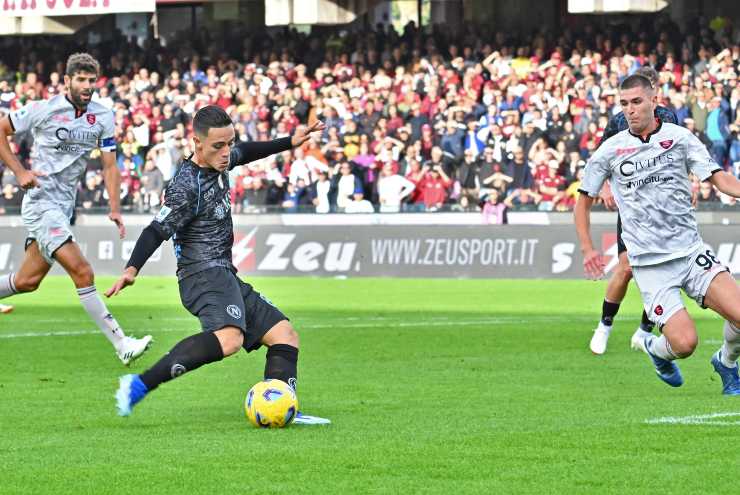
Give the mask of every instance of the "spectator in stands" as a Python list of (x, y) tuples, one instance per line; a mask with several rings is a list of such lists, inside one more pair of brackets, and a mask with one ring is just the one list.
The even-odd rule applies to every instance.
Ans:
[(394, 166), (390, 163), (386, 163), (383, 167), (377, 185), (377, 189), (379, 200), (379, 212), (399, 212), (401, 209), (401, 204), (414, 190), (416, 186), (413, 182), (398, 174), (394, 170)]
[(426, 211), (436, 211), (442, 208), (449, 195), (448, 190), (451, 185), (450, 177), (446, 174), (442, 165), (436, 164), (431, 167), (422, 180), (419, 186), (421, 192), (422, 200)]

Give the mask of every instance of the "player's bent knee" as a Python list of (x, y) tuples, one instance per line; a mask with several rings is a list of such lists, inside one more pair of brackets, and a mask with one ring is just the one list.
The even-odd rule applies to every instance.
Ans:
[(28, 277), (24, 277), (17, 275), (16, 276), (13, 281), (14, 285), (18, 292), (23, 293), (32, 292), (38, 289), (43, 277), (34, 276)]
[(238, 352), (242, 347), (244, 340), (243, 332), (238, 327), (226, 327), (214, 332), (220, 343), (224, 357), (232, 355)]
[(85, 261), (82, 261), (69, 268), (68, 272), (74, 283), (77, 288), (83, 288), (92, 286), (94, 283), (94, 272), (92, 266)]
[(698, 338), (695, 332), (692, 334), (682, 336), (672, 339), (671, 344), (672, 351), (680, 358), (685, 358), (691, 356), (698, 345)]
[(288, 320), (283, 320), (275, 325), (265, 334), (261, 340), (261, 343), (269, 347), (276, 344), (286, 344), (299, 349), (299, 336)]

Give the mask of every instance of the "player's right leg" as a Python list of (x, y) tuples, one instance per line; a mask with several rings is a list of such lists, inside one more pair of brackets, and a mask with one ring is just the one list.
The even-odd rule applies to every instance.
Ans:
[(659, 337), (650, 334), (644, 338), (640, 347), (650, 358), (660, 379), (674, 387), (682, 386), (683, 380), (680, 371), (674, 360), (690, 356), (695, 349), (698, 341), (694, 323), (685, 309), (678, 284), (684, 279), (686, 268), (686, 257), (656, 265), (633, 267), (633, 272), (642, 296), (645, 311), (650, 313), (663, 332)]
[(725, 320), (723, 331), (724, 341), (719, 350), (713, 355), (711, 362), (715, 370), (721, 377), (723, 384), (723, 395), (740, 395), (740, 377), (738, 373), (738, 359), (740, 355), (740, 287), (729, 273), (725, 272), (717, 274), (710, 284), (706, 292), (703, 302), (705, 306), (720, 314)]
[(91, 266), (82, 253), (78, 246), (70, 237), (60, 243), (52, 243), (53, 251), (49, 253), (67, 272), (75, 284), (80, 301), (84, 309), (113, 346), (120, 360), (127, 366), (145, 352), (151, 343), (152, 337), (148, 335), (139, 339), (125, 335), (119, 324), (109, 311), (99, 294), (94, 284), (94, 273)]
[(632, 278), (632, 271), (628, 261), (627, 253), (624, 251), (619, 254), (619, 262), (615, 268), (611, 277), (608, 282), (605, 298), (602, 305), (602, 313), (600, 321), (594, 333), (590, 342), (590, 349), (595, 354), (600, 355), (605, 353), (614, 318), (618, 311), (621, 303), (625, 296), (629, 283)]
[(239, 351), (243, 347), (246, 328), (244, 301), (238, 279), (226, 268), (214, 267), (179, 280), (179, 292), (184, 307), (200, 320), (202, 332), (185, 338), (178, 343), (153, 366), (140, 375), (126, 375), (120, 378), (119, 388), (116, 397), (118, 415), (125, 416), (131, 414), (132, 407), (140, 401), (149, 393), (164, 383), (207, 364), (218, 361)]
[(242, 330), (233, 326), (228, 326), (212, 332), (203, 332), (189, 336), (179, 342), (153, 366), (140, 375), (132, 374), (121, 377), (119, 383), (119, 388), (116, 394), (116, 407), (120, 416), (127, 416), (131, 414), (133, 406), (142, 400), (147, 394), (155, 389), (160, 385), (184, 374), (195, 370), (206, 364), (218, 361), (237, 352), (241, 349), (244, 340)]

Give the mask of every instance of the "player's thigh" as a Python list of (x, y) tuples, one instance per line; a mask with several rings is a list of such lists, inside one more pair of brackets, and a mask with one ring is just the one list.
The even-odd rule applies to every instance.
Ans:
[(75, 239), (69, 222), (69, 218), (59, 209), (47, 209), (40, 212), (36, 212), (29, 208), (23, 212), (24, 223), (29, 231), (29, 238), (34, 239), (38, 245), (39, 252), (49, 265), (53, 265), (56, 258), (55, 255), (59, 249)]
[(740, 325), (740, 287), (731, 275), (727, 271), (719, 273), (715, 276), (709, 285), (703, 299), (703, 304), (721, 315), (722, 317), (731, 322), (736, 326)]
[(698, 339), (695, 324), (689, 315), (687, 310), (684, 307), (669, 317), (667, 321), (662, 327), (661, 330), (670, 344), (674, 352), (681, 357), (689, 356), (694, 350), (698, 343)]
[(15, 275), (15, 285), (20, 291), (35, 290), (49, 271), (51, 266), (44, 258), (39, 250), (38, 243), (33, 239), (28, 239), (23, 259), (19, 268)]
[(228, 327), (238, 327), (243, 333), (246, 329), (246, 314), (244, 303), (236, 277), (227, 268), (215, 267), (194, 274), (179, 281), (180, 296), (184, 307), (200, 321), (202, 331), (213, 332)]
[(685, 308), (681, 295), (681, 289), (685, 275), (685, 258), (655, 265), (632, 267), (632, 271), (643, 301), (644, 310), (650, 319), (660, 327), (666, 325), (672, 316)]
[(242, 283), (242, 288), (247, 315), (246, 320), (247, 328), (245, 338), (244, 348), (249, 352), (258, 348), (262, 345), (271, 345), (279, 343), (288, 344), (298, 348), (298, 337), (289, 320), (270, 300), (255, 290), (248, 284)]

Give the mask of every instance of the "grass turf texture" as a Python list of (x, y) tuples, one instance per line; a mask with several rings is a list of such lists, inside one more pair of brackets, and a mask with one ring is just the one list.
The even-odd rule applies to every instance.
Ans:
[[(708, 362), (721, 340), (721, 320), (689, 303), (702, 339), (695, 356), (680, 363), (687, 383), (675, 390), (658, 381), (646, 355), (629, 351), (629, 338), (638, 324), (641, 311), (636, 288), (632, 286), (618, 317), (607, 354), (598, 358), (589, 352), (588, 343), (600, 311), (604, 284), (582, 281), (511, 281), (258, 278), (251, 282), (291, 317), (300, 334), (299, 397), (304, 412), (329, 417), (335, 423), (327, 427), (293, 427), (283, 430), (258, 430), (249, 425), (242, 410), (245, 393), (262, 375), (265, 350), (234, 356), (164, 385), (136, 407), (130, 419), (115, 416), (113, 396), (119, 376), (126, 371), (83, 311), (68, 278), (49, 277), (37, 293), (9, 299), (17, 311), (0, 317), (0, 493), (163, 493), (566, 493), (570, 494), (655, 493), (670, 488), (673, 494), (734, 493), (738, 463), (738, 425), (645, 424), (650, 418), (740, 411), (740, 399), (720, 396), (721, 385)], [(154, 335), (156, 344), (131, 370), (140, 373), (182, 338), (197, 331), (199, 323), (180, 306), (175, 278), (143, 277), (108, 305), (128, 333)], [(114, 279), (101, 277), (97, 287), (106, 289)], [(25, 336), (51, 332), (71, 335)]]

